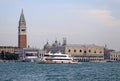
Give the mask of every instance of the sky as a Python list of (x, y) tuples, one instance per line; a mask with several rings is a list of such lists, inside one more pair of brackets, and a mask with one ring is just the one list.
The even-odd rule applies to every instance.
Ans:
[(23, 8), (26, 21), (27, 29), (27, 43), (32, 47), (39, 48), (43, 48), (44, 44), (48, 41), (51, 45), (56, 39), (60, 42), (62, 42), (63, 37), (67, 38), (67, 43), (70, 44), (83, 44), (87, 45), (92, 44), (103, 46), (107, 45), (108, 48), (118, 50), (120, 51), (120, 36), (119, 38), (120, 32), (120, 0), (0, 0), (0, 46), (18, 46), (18, 22), (20, 17), (21, 11), (22, 7)]

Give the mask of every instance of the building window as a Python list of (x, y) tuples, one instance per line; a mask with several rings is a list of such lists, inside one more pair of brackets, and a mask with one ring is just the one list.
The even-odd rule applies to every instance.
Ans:
[(93, 52), (96, 53), (96, 51)]
[(23, 31), (25, 31), (25, 29), (20, 30)]
[(73, 51), (76, 52), (76, 50)]
[(79, 51), (82, 52), (82, 50)]
[(89, 50), (89, 53), (91, 53), (91, 50)]
[(86, 54), (86, 51), (83, 52)]
[(117, 56), (120, 58), (120, 55)]
[(69, 52), (71, 52), (70, 48), (68, 51)]

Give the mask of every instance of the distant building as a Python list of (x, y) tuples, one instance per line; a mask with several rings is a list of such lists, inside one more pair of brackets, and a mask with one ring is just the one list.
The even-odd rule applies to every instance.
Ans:
[(63, 42), (62, 46), (66, 46), (67, 44), (67, 39), (65, 38), (63, 38)]
[(4, 52), (9, 53), (15, 54), (19, 54), (19, 48), (18, 47), (6, 46), (0, 46), (0, 53)]
[(106, 60), (110, 60), (110, 53), (116, 50), (105, 48), (105, 52), (104, 59)]
[(44, 47), (45, 49), (43, 50), (47, 50), (47, 52), (51, 51), (53, 53), (59, 52), (63, 53), (68, 54), (74, 57), (74, 59), (76, 59), (82, 61), (99, 61), (104, 60), (105, 48), (106, 47), (94, 45), (86, 45), (72, 44), (67, 44), (66, 41), (67, 43), (66, 39), (63, 39), (63, 44), (62, 45), (59, 43), (58, 42), (56, 39), (55, 41), (51, 46), (47, 41), (47, 45), (46, 43)]
[(53, 53), (59, 52), (59, 51), (63, 53), (64, 53), (65, 49), (64, 51), (64, 47), (67, 45), (67, 41), (66, 38), (63, 38), (63, 43), (62, 44), (56, 40), (55, 41), (52, 45), (47, 42), (44, 46), (44, 50), (47, 52), (51, 51)]
[(26, 28), (26, 22), (24, 17), (23, 10), (22, 10), (19, 22), (18, 33), (18, 47), (21, 48), (27, 48), (27, 41)]
[(20, 51), (20, 59), (26, 61), (35, 61), (37, 58), (39, 54), (39, 49), (31, 48), (21, 48)]
[(113, 51), (111, 52), (110, 53), (110, 61), (120, 61), (120, 50), (119, 52)]
[(66, 54), (70, 54), (72, 56), (76, 59), (82, 61), (99, 61), (104, 60), (104, 47), (100, 46), (92, 45), (83, 45), (73, 44), (75, 45), (72, 44), (70, 45), (66, 45), (65, 48), (65, 52)]

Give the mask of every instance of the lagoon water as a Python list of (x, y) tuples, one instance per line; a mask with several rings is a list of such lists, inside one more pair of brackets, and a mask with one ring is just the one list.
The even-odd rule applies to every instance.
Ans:
[(111, 63), (93, 63), (85, 62), (78, 64), (40, 64), (28, 62), (15, 62), (17, 63), (11, 62), (7, 62), (9, 63), (0, 63), (0, 81), (120, 81), (120, 64), (119, 62)]

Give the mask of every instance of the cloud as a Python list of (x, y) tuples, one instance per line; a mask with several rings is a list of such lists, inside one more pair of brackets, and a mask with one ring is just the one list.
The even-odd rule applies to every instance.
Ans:
[(101, 10), (97, 9), (95, 10), (89, 10), (87, 11), (88, 15), (90, 15), (96, 22), (96, 20), (102, 24), (108, 27), (113, 27), (120, 26), (120, 20), (119, 20), (112, 16), (112, 12), (108, 10)]

